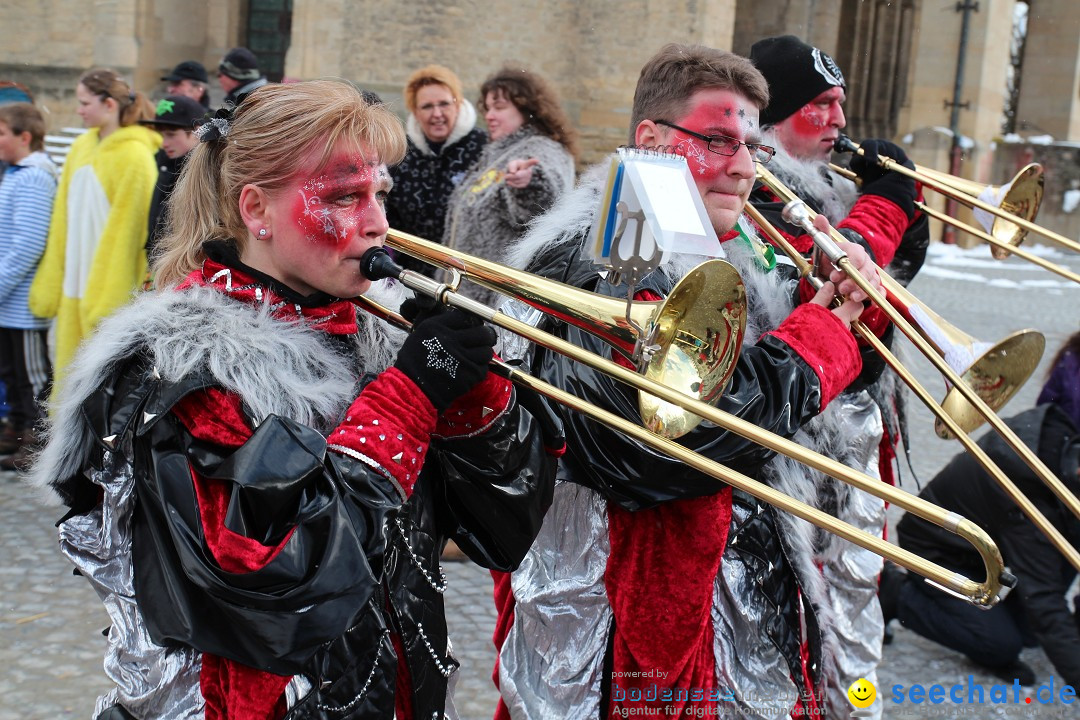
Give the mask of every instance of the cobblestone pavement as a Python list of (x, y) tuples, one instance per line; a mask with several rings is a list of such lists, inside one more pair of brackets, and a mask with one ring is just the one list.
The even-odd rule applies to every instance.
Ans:
[[(106, 615), (85, 580), (72, 576), (70, 567), (58, 552), (54, 527), (58, 509), (40, 507), (13, 473), (0, 473), (0, 539), (4, 550), (0, 563), (3, 593), (0, 608), (0, 720), (47, 720), (53, 718), (90, 718), (96, 696), (109, 687), (100, 665)], [(926, 267), (910, 289), (924, 302), (963, 331), (983, 340), (997, 339), (1022, 326), (1036, 327), (1046, 335), (1048, 357), (1080, 323), (1080, 288), (1018, 260), (1003, 264), (935, 247)], [(490, 575), (470, 563), (447, 563), (447, 609), (455, 650), (462, 663), (456, 696), (459, 711), (465, 720), (485, 720), (492, 716), (496, 696), (489, 677), (495, 656), (490, 642), (494, 621)], [(979, 683), (988, 688), (996, 682), (963, 657), (897, 626), (895, 641), (887, 647), (879, 673), (879, 697), (886, 698), (892, 685), (945, 685)], [(1019, 704), (970, 706), (930, 705), (911, 706), (912, 714), (895, 705), (886, 705), (886, 718), (1019, 717), (1080, 718), (1079, 706), (1023, 704), (1039, 686), (1022, 691)], [(921, 407), (912, 408), (911, 428), (914, 472), (925, 483), (960, 448), (933, 435), (929, 412)], [(1041, 650), (1026, 650), (1022, 658), (1035, 668), (1039, 682), (1062, 686)], [(1003, 412), (1007, 415), (1032, 405), (1045, 370), (1045, 358), (1034, 378)], [(913, 360), (910, 366), (937, 398), (944, 388), (927, 361)], [(1080, 262), (1057, 254), (1052, 259), (1080, 272)], [(902, 479), (905, 489), (915, 490), (912, 473), (904, 468)]]

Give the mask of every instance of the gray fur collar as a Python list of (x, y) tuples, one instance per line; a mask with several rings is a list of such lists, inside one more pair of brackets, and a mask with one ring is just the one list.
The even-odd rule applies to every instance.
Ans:
[[(26, 479), (48, 505), (61, 504), (51, 485), (77, 474), (83, 469), (96, 440), (79, 408), (120, 363), (138, 353), (146, 354), (165, 382), (175, 383), (204, 367), (224, 389), (237, 393), (258, 420), (277, 413), (326, 432), (352, 401), (355, 384), (365, 372), (378, 372), (391, 365), (404, 334), (366, 313), (359, 313), (360, 331), (354, 339), (356, 355), (347, 361), (329, 347), (327, 334), (298, 322), (286, 322), (272, 316), (268, 304), (257, 307), (230, 299), (219, 290), (196, 287), (188, 290), (145, 293), (104, 320), (81, 348), (64, 381), (63, 395), (52, 409), (45, 429), (45, 444)], [(404, 287), (385, 280), (374, 285), (368, 296), (395, 310), (404, 297)]]
[(814, 160), (808, 161), (797, 158), (789, 154), (783, 146), (778, 143), (774, 135), (770, 135), (769, 139), (776, 143), (777, 154), (767, 167), (775, 176), (801, 198), (818, 205), (823, 213), (834, 226), (848, 215), (858, 197), (858, 189), (855, 183), (829, 170), (826, 163)]
[[(444, 143), (444, 148), (452, 145), (463, 138), (476, 127), (477, 115), (475, 108), (468, 100), (463, 99), (454, 128)], [(407, 136), (422, 154), (430, 156), (434, 154), (413, 113), (409, 113), (406, 122), (406, 128)]]

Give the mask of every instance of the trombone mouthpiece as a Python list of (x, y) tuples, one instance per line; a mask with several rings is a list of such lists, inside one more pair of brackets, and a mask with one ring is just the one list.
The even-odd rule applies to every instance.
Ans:
[(860, 149), (858, 145), (852, 141), (849, 137), (843, 134), (839, 134), (837, 138), (834, 142), (834, 151), (840, 153), (848, 152), (855, 153)]
[(796, 198), (788, 202), (784, 207), (781, 214), (783, 219), (789, 223), (812, 231), (812, 222), (809, 217), (805, 203), (800, 199)]
[(389, 277), (398, 278), (405, 269), (396, 263), (386, 250), (381, 247), (373, 247), (366, 251), (360, 259), (360, 272), (368, 279), (373, 281)]

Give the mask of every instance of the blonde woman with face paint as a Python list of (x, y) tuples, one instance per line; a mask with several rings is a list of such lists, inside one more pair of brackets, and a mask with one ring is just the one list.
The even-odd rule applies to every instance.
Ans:
[(154, 155), (161, 143), (160, 135), (137, 122), (154, 117), (154, 108), (142, 94), (136, 92), (113, 70), (100, 68), (83, 73), (76, 88), (77, 111), (89, 131), (76, 138), (65, 161), (58, 189), (45, 253), (30, 289), (30, 310), (40, 317), (56, 318), (54, 399), (80, 342), (110, 313), (128, 301), (143, 279), (146, 269), (146, 224), (157, 173)]
[(478, 564), (513, 569), (531, 542), (550, 497), (555, 465), (534, 420), (508, 382), (488, 370), (495, 333), (479, 320), (453, 309), (441, 313), (412, 300), (400, 309), (414, 324), (408, 336), (359, 309), (350, 299), (366, 292), (394, 310), (405, 293), (396, 281), (370, 281), (361, 271), (361, 257), (383, 244), (388, 227), (382, 205), (392, 184), (386, 168), (404, 155), (405, 137), (397, 117), (343, 82), (317, 81), (259, 87), (233, 111), (223, 110), (200, 128), (200, 140), (180, 175), (155, 271), (157, 287), (102, 322), (73, 365), (31, 480), (67, 509), (59, 528), (62, 550), (101, 595), (111, 618), (105, 669), (117, 685), (98, 700), (94, 717), (197, 717), (254, 720), (393, 717), (428, 718), (448, 712), (447, 682), (459, 664), (450, 651), (441, 597), (446, 583), (437, 558), (451, 536)]
[[(444, 243), (467, 253), (499, 261), (508, 246), (520, 238), (533, 218), (551, 208), (558, 198), (573, 186), (577, 153), (576, 134), (550, 85), (540, 75), (524, 70), (507, 67), (489, 77), (481, 87), (479, 104), (492, 139), (453, 193), (447, 213)], [(496, 295), (491, 291), (466, 283), (465, 293), (485, 303), (496, 303)]]

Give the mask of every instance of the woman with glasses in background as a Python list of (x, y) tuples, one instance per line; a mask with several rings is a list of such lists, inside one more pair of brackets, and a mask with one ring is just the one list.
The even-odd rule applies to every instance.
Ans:
[[(429, 65), (412, 73), (405, 86), (404, 97), (409, 114), (406, 123), (408, 145), (405, 159), (390, 171), (394, 181), (394, 188), (386, 201), (386, 211), (391, 227), (436, 242), (442, 240), (448, 200), (466, 172), (479, 157), (488, 139), (486, 131), (476, 126), (477, 114), (473, 105), (463, 97), (461, 82), (454, 72), (440, 65)], [(403, 255), (397, 259), (408, 268), (432, 275), (434, 267)]]

